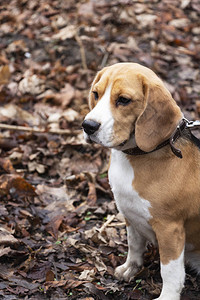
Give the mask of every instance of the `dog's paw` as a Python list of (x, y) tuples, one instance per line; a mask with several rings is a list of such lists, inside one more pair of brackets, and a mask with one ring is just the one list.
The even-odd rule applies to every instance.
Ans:
[(136, 264), (130, 264), (124, 263), (124, 264), (116, 268), (115, 271), (114, 276), (119, 280), (123, 280), (127, 282), (129, 282), (133, 279), (135, 274), (136, 274), (138, 270), (138, 266), (137, 268)]

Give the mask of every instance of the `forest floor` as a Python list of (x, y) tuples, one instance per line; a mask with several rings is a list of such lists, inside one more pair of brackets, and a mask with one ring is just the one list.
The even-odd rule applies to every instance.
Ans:
[[(41, 0), (11, 0), (0, 2), (0, 155), (0, 298), (5, 300), (26, 299), (36, 300), (45, 299), (99, 299), (103, 300), (116, 299), (151, 299), (159, 295), (161, 287), (158, 251), (150, 244), (144, 256), (144, 266), (131, 283), (118, 282), (113, 275), (115, 267), (125, 261), (127, 253), (126, 233), (124, 220), (117, 210), (108, 184), (107, 173), (109, 151), (97, 145), (89, 145), (85, 143), (81, 129), (82, 120), (88, 111), (87, 100), (88, 91), (96, 72), (106, 65), (128, 61), (141, 63), (155, 71), (163, 80), (188, 119), (198, 119), (200, 112), (200, 0), (164, 0), (160, 1), (122, 0)], [(187, 267), (185, 287), (182, 294), (182, 300), (200, 300), (200, 278)]]

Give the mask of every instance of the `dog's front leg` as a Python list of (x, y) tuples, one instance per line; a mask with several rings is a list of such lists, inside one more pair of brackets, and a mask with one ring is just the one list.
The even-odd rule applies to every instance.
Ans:
[(161, 270), (161, 274), (163, 285), (160, 297), (154, 300), (180, 300), (180, 294), (184, 285), (185, 276), (184, 261), (185, 231), (182, 222), (170, 222), (161, 220), (163, 221), (156, 221), (152, 226), (155, 232), (158, 241), (160, 257)]
[(143, 263), (143, 257), (142, 257), (145, 250), (146, 243), (146, 239), (140, 235), (136, 229), (131, 225), (128, 225), (127, 228), (128, 251), (126, 262), (122, 265), (116, 268), (114, 276), (120, 280), (131, 281), (136, 273)]

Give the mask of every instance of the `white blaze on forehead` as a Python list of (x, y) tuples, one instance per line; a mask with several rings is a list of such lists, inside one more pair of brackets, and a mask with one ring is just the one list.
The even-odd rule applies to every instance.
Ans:
[(105, 91), (104, 95), (102, 97), (97, 104), (86, 117), (85, 120), (90, 119), (100, 123), (103, 125), (109, 120), (113, 118), (111, 112), (110, 106), (111, 90), (111, 84)]
[(110, 102), (111, 96), (111, 92), (112, 86), (110, 85), (106, 89), (104, 94), (95, 107), (89, 112), (85, 118), (85, 120), (92, 120), (97, 122), (101, 124), (98, 131), (91, 135), (90, 134), (90, 139), (107, 147), (112, 147), (113, 143), (114, 136), (113, 133), (114, 119), (111, 110)]

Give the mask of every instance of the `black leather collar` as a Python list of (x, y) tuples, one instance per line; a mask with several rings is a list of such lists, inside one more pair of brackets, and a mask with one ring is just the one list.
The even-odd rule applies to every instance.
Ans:
[(187, 119), (183, 118), (180, 122), (175, 131), (170, 138), (166, 140), (157, 146), (156, 148), (149, 152), (146, 152), (142, 150), (138, 147), (136, 145), (136, 147), (121, 151), (129, 155), (143, 155), (151, 153), (156, 151), (160, 149), (169, 144), (173, 153), (179, 158), (182, 158), (182, 154), (180, 149), (177, 149), (174, 145), (178, 138), (182, 136), (185, 129), (189, 129), (189, 131), (200, 127), (200, 121), (188, 121)]

